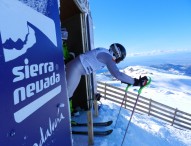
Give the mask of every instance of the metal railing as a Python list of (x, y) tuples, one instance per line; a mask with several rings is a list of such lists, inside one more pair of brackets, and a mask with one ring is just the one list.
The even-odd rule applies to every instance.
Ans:
[[(173, 108), (164, 104), (160, 103), (148, 98), (141, 96), (140, 97), (136, 107), (135, 112), (139, 113), (143, 113), (160, 119), (169, 123), (176, 128), (187, 129), (191, 130), (191, 114), (187, 113), (177, 109), (178, 108)], [(125, 89), (120, 89), (122, 88), (117, 87), (101, 82), (97, 82), (97, 90), (103, 97), (104, 98), (113, 102), (121, 105), (122, 102), (125, 94)], [(137, 96), (137, 94), (131, 92), (127, 92), (127, 97), (124, 99), (126, 99), (123, 105), (123, 107), (129, 110), (133, 110), (133, 107), (135, 103)]]

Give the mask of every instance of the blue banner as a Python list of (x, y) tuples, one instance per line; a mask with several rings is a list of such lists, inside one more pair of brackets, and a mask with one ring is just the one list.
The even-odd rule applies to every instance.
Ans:
[(0, 114), (1, 118), (0, 123), (0, 145), (7, 146), (41, 146), (45, 145), (56, 146), (71, 146), (71, 138), (69, 114), (68, 100), (66, 90), (66, 84), (62, 49), (59, 12), (57, 0), (1, 0), (0, 7), (0, 17), (1, 21), (0, 26)]

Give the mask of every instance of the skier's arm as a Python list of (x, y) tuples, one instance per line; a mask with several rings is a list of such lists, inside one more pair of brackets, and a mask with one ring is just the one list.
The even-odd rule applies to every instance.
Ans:
[(130, 84), (134, 84), (134, 78), (131, 77), (122, 72), (120, 72), (116, 64), (112, 59), (112, 58), (109, 54), (105, 53), (100, 53), (100, 55), (99, 53), (97, 57), (98, 59), (98, 60), (105, 64), (106, 64), (107, 67), (112, 76), (113, 76), (122, 82)]

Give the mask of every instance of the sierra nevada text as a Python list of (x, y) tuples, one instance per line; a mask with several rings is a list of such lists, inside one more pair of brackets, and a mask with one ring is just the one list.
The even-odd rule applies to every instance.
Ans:
[(59, 82), (60, 80), (60, 75), (58, 72), (56, 75), (55, 71), (55, 67), (53, 62), (49, 62), (45, 63), (35, 64), (29, 65), (29, 60), (26, 58), (24, 61), (24, 65), (15, 67), (11, 70), (14, 75), (13, 83), (16, 82), (22, 81), (26, 79), (27, 79), (41, 75), (52, 72), (52, 75), (43, 79), (33, 82), (29, 84), (25, 87), (20, 87), (14, 90), (13, 97), (14, 95), (14, 105), (15, 105), (19, 103), (34, 95), (36, 94), (34, 93), (38, 93)]

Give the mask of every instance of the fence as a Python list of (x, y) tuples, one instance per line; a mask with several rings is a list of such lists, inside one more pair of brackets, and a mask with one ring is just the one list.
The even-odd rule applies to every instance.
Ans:
[[(138, 101), (135, 110), (135, 112), (147, 114), (150, 116), (152, 116), (160, 119), (169, 123), (177, 128), (182, 128), (191, 130), (191, 114), (187, 113), (177, 109), (178, 108), (173, 108), (171, 107), (155, 101), (151, 99), (146, 98), (142, 96), (141, 95)], [(108, 84), (101, 82), (97, 82), (97, 89), (98, 91), (103, 97), (104, 98), (113, 102), (121, 105), (122, 102), (125, 94), (125, 90)], [(129, 110), (132, 110), (134, 106), (137, 96), (137, 94), (131, 92), (127, 92), (127, 97), (126, 97), (124, 102), (123, 107)]]

